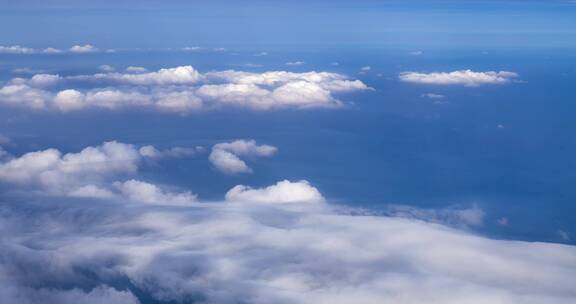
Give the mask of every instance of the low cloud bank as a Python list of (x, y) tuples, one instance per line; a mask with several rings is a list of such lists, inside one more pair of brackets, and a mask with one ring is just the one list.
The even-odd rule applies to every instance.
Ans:
[(489, 303), (523, 304), (574, 303), (576, 299), (573, 279), (576, 275), (576, 248), (568, 245), (491, 240), (438, 225), (409, 219), (372, 216), (358, 216), (338, 212), (323, 204), (267, 204), (205, 203), (184, 207), (137, 204), (121, 201), (47, 200), (32, 202), (3, 202), (0, 206), (0, 298), (9, 303), (290, 303), (426, 303), (460, 304)]

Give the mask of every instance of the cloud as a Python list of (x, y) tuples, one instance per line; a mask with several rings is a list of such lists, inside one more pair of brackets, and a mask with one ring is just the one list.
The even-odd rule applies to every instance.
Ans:
[[(322, 72), (295, 73), (280, 71), (257, 73), (231, 71), (209, 72), (202, 75), (191, 66), (181, 66), (148, 73), (133, 66), (128, 73), (113, 72), (63, 77), (58, 75), (42, 74), (35, 75), (29, 79), (15, 78), (0, 89), (0, 103), (16, 107), (37, 109), (50, 109), (66, 112), (84, 110), (93, 108), (113, 110), (131, 108), (142, 108), (160, 111), (183, 113), (227, 107), (243, 107), (255, 110), (329, 108), (342, 107), (342, 102), (335, 98), (333, 94), (371, 89), (359, 80), (351, 80), (341, 74)], [(94, 86), (101, 83), (106, 83), (107, 87), (86, 89), (70, 88), (55, 92), (48, 89), (51, 85), (63, 83), (87, 82)]]
[(108, 177), (126, 174), (131, 174), (137, 171), (141, 156), (133, 145), (111, 141), (98, 146), (86, 148), (77, 153), (63, 153), (56, 149), (49, 149), (28, 153), (0, 164), (0, 181), (27, 186), (36, 186), (51, 192), (61, 192), (76, 185), (80, 182), (98, 182)]
[(478, 226), (484, 225), (485, 213), (482, 209), (475, 205), (468, 208), (462, 208), (457, 206), (453, 207), (438, 209), (426, 209), (403, 205), (391, 205), (387, 207), (386, 214), (396, 217), (402, 217), (423, 220), (429, 222), (447, 224), (455, 226), (467, 226), (469, 227)]
[(136, 74), (145, 73), (149, 71), (146, 69), (147, 68), (134, 66), (130, 66), (125, 69), (125, 70), (127, 73), (131, 73)]
[(157, 150), (154, 146), (148, 145), (140, 148), (139, 152), (142, 156), (147, 157), (152, 159), (173, 158), (189, 157), (205, 151), (204, 147), (198, 146), (193, 148), (185, 147), (173, 147), (168, 149), (162, 150)]
[(87, 45), (75, 45), (70, 48), (69, 51), (73, 53), (92, 53), (99, 52), (99, 49), (89, 44), (85, 44)]
[(14, 45), (12, 46), (0, 46), (0, 53), (15, 54), (30, 54), (35, 53), (38, 51), (36, 50), (31, 48), (23, 47), (18, 45)]
[(423, 54), (423, 51), (413, 51), (409, 52), (409, 55), (418, 56)]
[(115, 71), (115, 68), (113, 66), (109, 65), (101, 65), (97, 68), (101, 71), (104, 72), (111, 72)]
[(424, 93), (426, 94), (421, 94), (421, 97), (425, 98), (434, 99), (444, 99), (445, 97), (445, 96), (441, 94), (431, 93)]
[(497, 72), (493, 71), (483, 72), (477, 72), (469, 70), (459, 70), (461, 71), (425, 73), (413, 72), (406, 72), (400, 73), (399, 77), (400, 81), (421, 84), (446, 85), (461, 85), (473, 87), (474, 86), (478, 86), (486, 84), (505, 84), (510, 82), (519, 75), (513, 72), (503, 71)]
[(324, 198), (316, 188), (310, 185), (308, 181), (304, 180), (296, 182), (291, 182), (287, 180), (283, 180), (271, 186), (263, 188), (255, 189), (247, 186), (241, 185), (236, 186), (228, 191), (225, 196), (226, 201), (239, 202), (272, 203), (272, 204), (283, 203), (320, 203), (325, 201)]
[(250, 158), (259, 157), (269, 157), (273, 155), (277, 152), (278, 148), (268, 145), (257, 145), (255, 140), (236, 140), (231, 142), (221, 143), (214, 145), (209, 156), (209, 160), (215, 168), (224, 173), (228, 174), (251, 173), (252, 169), (240, 158), (241, 156)]
[(289, 66), (299, 66), (305, 64), (303, 61), (293, 61), (291, 62), (286, 62), (286, 65)]
[(187, 192), (177, 193), (169, 192), (160, 188), (156, 185), (149, 183), (136, 180), (129, 180), (122, 183), (119, 182), (115, 183), (116, 188), (120, 191), (121, 195), (131, 201), (141, 203), (164, 204), (173, 205), (188, 204), (196, 202), (197, 196), (188, 191)]
[(371, 67), (369, 66), (365, 66), (360, 69), (362, 72), (367, 72), (371, 70)]
[(6, 203), (1, 206), (0, 221), (2, 231), (0, 269), (0, 294), (5, 301), (13, 303), (103, 303), (136, 303), (135, 297), (142, 303), (157, 302), (186, 303), (198, 301), (204, 303), (446, 303), (568, 304), (576, 301), (574, 287), (576, 247), (566, 245), (489, 239), (443, 226), (410, 219), (379, 216), (362, 216), (339, 212), (325, 204), (191, 204), (187, 206), (170, 206), (139, 204), (128, 207), (115, 202), (95, 204), (81, 199), (64, 200), (45, 200), (41, 203), (29, 202)]

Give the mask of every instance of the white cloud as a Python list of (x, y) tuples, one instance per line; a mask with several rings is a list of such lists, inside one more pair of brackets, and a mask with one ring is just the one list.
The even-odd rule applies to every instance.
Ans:
[(371, 70), (371, 66), (365, 66), (360, 69), (362, 72), (367, 72)]
[[(295, 73), (280, 71), (256, 73), (233, 71), (210, 72), (201, 74), (189, 65), (149, 72), (145, 72), (136, 67), (128, 68), (129, 72), (125, 73), (115, 72), (63, 77), (49, 74), (37, 74), (29, 79), (21, 78), (14, 78), (6, 85), (0, 88), (0, 103), (34, 109), (53, 109), (66, 112), (96, 108), (112, 110), (128, 108), (144, 108), (161, 111), (184, 113), (227, 107), (243, 107), (255, 110), (333, 108), (342, 106), (342, 102), (332, 95), (338, 93), (371, 89), (359, 80), (351, 80), (341, 74), (322, 72)], [(61, 82), (74, 83), (83, 81), (95, 83), (106, 82), (109, 86), (102, 88), (94, 88), (86, 90), (69, 88), (56, 93), (45, 88)]]
[(34, 49), (17, 45), (12, 45), (14, 46), (0, 46), (0, 53), (17, 54), (30, 54), (38, 52)]
[(423, 51), (413, 51), (409, 52), (409, 55), (418, 56), (423, 54)]
[(93, 147), (88, 147), (77, 153), (70, 153), (64, 154), (55, 149), (48, 149), (40, 151), (27, 153), (21, 156), (0, 164), (0, 181), (23, 185), (37, 186), (47, 191), (59, 193), (81, 183), (88, 183), (101, 181), (106, 178), (126, 174), (131, 174), (137, 171), (141, 156), (136, 148), (132, 145), (112, 141)]
[(445, 97), (445, 96), (441, 94), (431, 93), (424, 93), (426, 94), (421, 94), (421, 97), (425, 98), (434, 99), (444, 99)]
[(430, 222), (449, 224), (455, 226), (482, 226), (484, 223), (485, 213), (482, 209), (475, 205), (468, 208), (454, 207), (438, 209), (425, 209), (402, 205), (392, 205), (388, 207), (387, 214), (392, 216), (423, 220)]
[(92, 53), (99, 52), (99, 49), (89, 44), (85, 44), (87, 45), (75, 45), (70, 48), (69, 51), (73, 53)]
[(283, 180), (271, 186), (264, 188), (254, 189), (250, 187), (242, 185), (238, 185), (229, 190), (226, 194), (226, 201), (239, 202), (272, 203), (272, 204), (283, 203), (320, 203), (325, 201), (320, 192), (314, 187), (309, 184), (309, 182), (304, 180), (296, 182), (291, 182), (287, 180)]
[(83, 80), (99, 80), (123, 83), (137, 85), (171, 85), (194, 84), (200, 80), (200, 73), (191, 66), (180, 66), (173, 68), (161, 69), (154, 72), (134, 73), (134, 68), (133, 67), (129, 73), (107, 73), (91, 75), (87, 75), (70, 77), (70, 79)]
[(299, 66), (304, 64), (304, 62), (302, 61), (294, 61), (290, 62), (286, 62), (286, 65), (291, 66)]
[(196, 155), (205, 151), (204, 147), (198, 146), (193, 148), (187, 147), (174, 147), (167, 149), (163, 150), (159, 150), (153, 146), (147, 145), (140, 148), (139, 152), (142, 156), (153, 159), (170, 158), (175, 158), (188, 157)]
[[(70, 202), (46, 200), (42, 205), (24, 202), (3, 204), (0, 221), (3, 233), (0, 264), (0, 295), (10, 302), (27, 304), (45, 301), (57, 303), (98, 303), (98, 298), (107, 303), (135, 303), (134, 294), (144, 302), (189, 302), (199, 298), (203, 303), (353, 303), (407, 303), (477, 304), (492, 303), (521, 304), (567, 304), (576, 302), (573, 279), (576, 275), (576, 246), (489, 239), (439, 225), (408, 219), (371, 216), (356, 216), (337, 212), (322, 204), (192, 204), (184, 208), (143, 204), (127, 208), (122, 204), (95, 204), (76, 199)], [(70, 298), (57, 297), (61, 292), (71, 292)], [(92, 291), (99, 286), (106, 286), (104, 290)]]
[(269, 145), (257, 145), (254, 140), (236, 140), (231, 142), (215, 144), (212, 148), (212, 150), (209, 156), (209, 160), (215, 168), (222, 172), (227, 174), (250, 173), (253, 171), (240, 157), (269, 157), (273, 155), (277, 152), (277, 148)]
[(104, 72), (111, 72), (115, 71), (115, 68), (113, 66), (109, 65), (101, 65), (97, 68), (101, 71)]
[(186, 205), (197, 201), (197, 196), (188, 191), (179, 193), (170, 192), (162, 189), (156, 185), (149, 183), (136, 180), (127, 180), (129, 181), (115, 183), (115, 187), (119, 190), (122, 196), (128, 200), (140, 203), (161, 204), (178, 205), (182, 204)]
[(49, 92), (39, 89), (31, 87), (25, 84), (9, 84), (0, 88), (0, 103), (16, 107), (22, 107), (31, 109), (35, 110), (39, 110), (45, 108), (47, 100), (50, 100), (51, 96)]
[(505, 84), (510, 82), (519, 75), (513, 72), (503, 71), (497, 72), (493, 71), (483, 72), (477, 72), (469, 70), (459, 70), (461, 71), (425, 73), (413, 72), (404, 72), (399, 75), (399, 79), (404, 82), (408, 82), (422, 84), (447, 85), (479, 86), (485, 84)]
[(127, 73), (131, 73), (136, 74), (145, 73), (149, 71), (146, 69), (147, 68), (134, 66), (130, 66), (125, 69), (125, 70)]
[(57, 54), (65, 52), (63, 51), (62, 50), (50, 47), (44, 49), (43, 48), (42, 53), (49, 54)]

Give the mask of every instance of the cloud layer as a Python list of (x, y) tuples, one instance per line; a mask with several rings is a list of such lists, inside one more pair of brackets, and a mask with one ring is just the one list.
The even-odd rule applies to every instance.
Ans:
[(519, 75), (513, 72), (504, 71), (494, 72), (496, 71), (481, 72), (477, 72), (469, 70), (458, 70), (460, 71), (446, 72), (423, 73), (415, 72), (404, 72), (399, 75), (399, 79), (404, 82), (407, 82), (420, 84), (443, 85), (451, 85), (478, 86), (488, 84), (505, 84), (510, 82)]
[[(170, 112), (185, 113), (223, 107), (238, 107), (258, 110), (328, 108), (340, 107), (343, 103), (333, 96), (339, 93), (366, 90), (370, 88), (358, 80), (351, 80), (342, 74), (323, 72), (296, 73), (281, 71), (258, 73), (252, 73), (230, 70), (201, 73), (191, 66), (180, 66), (151, 72), (133, 66), (123, 73), (112, 71), (90, 75), (80, 75), (63, 77), (49, 74), (37, 74), (28, 79), (15, 78), (0, 87), (0, 104), (37, 110), (55, 110), (63, 112), (69, 112), (92, 109), (116, 110), (126, 108), (139, 108)], [(61, 90), (50, 89), (56, 84), (73, 87)], [(89, 89), (80, 89), (77, 84), (89, 85)]]
[(573, 279), (576, 275), (576, 247), (566, 245), (492, 240), (433, 224), (407, 219), (370, 216), (355, 216), (336, 211), (322, 204), (279, 205), (199, 204), (181, 207), (110, 202), (75, 201), (56, 201), (5, 203), (0, 209), (0, 227), (3, 237), (0, 241), (0, 297), (10, 303), (191, 303), (402, 303), (482, 304), (487, 303), (525, 304), (572, 303), (576, 300)]

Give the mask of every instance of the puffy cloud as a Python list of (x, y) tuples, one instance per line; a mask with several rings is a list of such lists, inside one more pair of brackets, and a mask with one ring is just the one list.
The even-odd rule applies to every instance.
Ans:
[(519, 77), (517, 73), (505, 71), (496, 72), (494, 71), (482, 72), (477, 72), (469, 70), (459, 70), (461, 71), (445, 72), (422, 73), (416, 72), (404, 72), (399, 75), (399, 79), (404, 82), (408, 82), (422, 84), (449, 85), (477, 86), (485, 84), (505, 84), (511, 82), (513, 78)]
[(47, 100), (50, 100), (51, 96), (49, 92), (40, 89), (34, 88), (26, 84), (9, 84), (0, 88), (0, 103), (12, 106), (28, 108), (32, 109), (37, 110), (45, 108)]
[(308, 181), (304, 180), (296, 182), (291, 182), (287, 180), (283, 180), (274, 185), (263, 188), (254, 189), (250, 187), (242, 185), (235, 186), (226, 193), (226, 201), (241, 202), (270, 203), (319, 203), (324, 202), (324, 199), (320, 192), (314, 187), (310, 185)]
[[(8, 105), (39, 109), (54, 109), (65, 112), (96, 108), (112, 110), (127, 108), (144, 108), (168, 112), (185, 113), (228, 106), (241, 107), (257, 110), (327, 108), (339, 107), (343, 103), (332, 95), (336, 93), (356, 91), (370, 89), (359, 80), (351, 80), (340, 74), (324, 72), (293, 73), (280, 71), (260, 73), (252, 73), (233, 71), (210, 72), (201, 74), (189, 65), (149, 72), (145, 72), (134, 67), (124, 74), (115, 72), (63, 77), (47, 74), (37, 74), (29, 79), (14, 78), (6, 85), (0, 88), (0, 102)], [(85, 90), (75, 89), (66, 89), (56, 93), (44, 88), (63, 81), (71, 82), (88, 81), (97, 83), (104, 82), (119, 85)]]
[(83, 80), (101, 80), (113, 82), (117, 82), (136, 85), (172, 85), (193, 84), (199, 81), (201, 77), (200, 73), (191, 66), (178, 66), (180, 67), (161, 69), (155, 72), (141, 73), (135, 73), (132, 71), (128, 73), (109, 73), (69, 77), (72, 79)]
[[(361, 216), (338, 212), (323, 204), (193, 204), (183, 207), (140, 204), (130, 208), (112, 203), (92, 204), (76, 199), (71, 201), (45, 201), (41, 204), (22, 202), (3, 204), (0, 214), (0, 225), (3, 235), (0, 245), (0, 292), (3, 298), (15, 303), (45, 302), (64, 303), (97, 303), (98, 296), (104, 303), (136, 303), (135, 296), (143, 303), (154, 302), (188, 303), (196, 300), (206, 303), (438, 303), (568, 304), (576, 301), (573, 279), (576, 275), (576, 246), (489, 239), (439, 225), (408, 219), (377, 216)], [(65, 292), (71, 292), (67, 298), (58, 297)]]
[(36, 74), (30, 79), (28, 83), (33, 86), (41, 87), (50, 86), (56, 84), (62, 80), (62, 79), (59, 75), (47, 74)]
[(132, 201), (140, 203), (165, 204), (175, 205), (195, 203), (198, 198), (189, 191), (180, 193), (174, 193), (162, 189), (156, 185), (149, 183), (136, 180), (129, 180), (122, 183), (115, 183), (116, 188), (119, 189), (122, 196)]
[(141, 156), (136, 148), (132, 145), (112, 141), (93, 147), (88, 147), (77, 153), (62, 154), (59, 150), (51, 149), (28, 153), (0, 164), (0, 181), (23, 185), (38, 186), (50, 192), (61, 192), (82, 182), (97, 182), (109, 177), (114, 177), (118, 175), (136, 173)]
[(97, 52), (100, 50), (95, 47), (89, 44), (85, 44), (87, 45), (75, 45), (70, 48), (69, 51), (73, 53), (92, 53)]
[(235, 140), (235, 141), (224, 143), (220, 143), (213, 146), (211, 153), (209, 156), (209, 161), (213, 164), (215, 168), (224, 173), (228, 174), (251, 173), (252, 170), (239, 156), (252, 157), (269, 157), (273, 155), (277, 152), (277, 148), (269, 145), (257, 145), (255, 140)]

